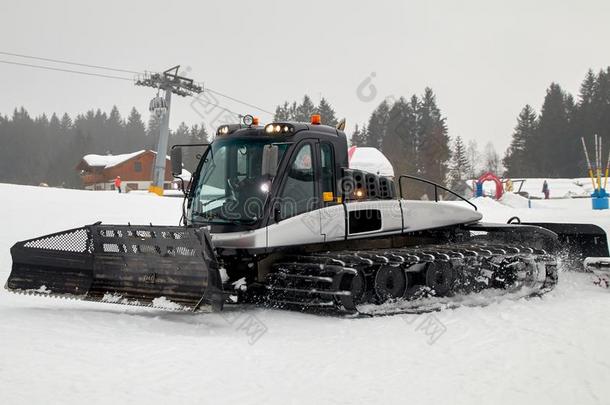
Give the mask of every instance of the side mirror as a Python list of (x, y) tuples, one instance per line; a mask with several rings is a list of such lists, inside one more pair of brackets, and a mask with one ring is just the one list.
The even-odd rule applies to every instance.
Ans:
[(263, 149), (262, 162), (262, 167), (261, 169), (262, 175), (274, 177), (277, 173), (278, 159), (278, 153), (279, 149), (277, 145), (265, 145)]
[(172, 175), (176, 176), (180, 176), (182, 173), (182, 149), (183, 148), (174, 146), (172, 148), (170, 152), (171, 166)]

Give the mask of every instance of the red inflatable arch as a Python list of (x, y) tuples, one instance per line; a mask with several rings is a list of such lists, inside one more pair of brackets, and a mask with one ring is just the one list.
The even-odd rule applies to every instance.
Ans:
[(481, 184), (487, 181), (492, 181), (495, 183), (496, 189), (496, 194), (495, 198), (498, 199), (502, 198), (503, 192), (503, 186), (501, 181), (497, 176), (490, 172), (488, 172), (479, 177), (479, 178), (476, 183), (481, 183)]

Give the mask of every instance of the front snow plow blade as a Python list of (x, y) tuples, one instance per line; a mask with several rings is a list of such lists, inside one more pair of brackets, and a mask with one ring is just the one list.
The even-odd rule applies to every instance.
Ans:
[(5, 287), (9, 292), (62, 297), (122, 304), (149, 306), (172, 310), (221, 310), (224, 300), (219, 270), (210, 237), (206, 230), (172, 226), (104, 225), (98, 223), (16, 243), (11, 249), (13, 262), (12, 270)]

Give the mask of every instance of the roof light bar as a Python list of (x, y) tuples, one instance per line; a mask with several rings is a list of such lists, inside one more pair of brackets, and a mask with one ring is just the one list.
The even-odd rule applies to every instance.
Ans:
[(271, 123), (266, 126), (265, 127), (265, 132), (268, 134), (286, 134), (293, 133), (295, 129), (293, 125), (285, 123)]

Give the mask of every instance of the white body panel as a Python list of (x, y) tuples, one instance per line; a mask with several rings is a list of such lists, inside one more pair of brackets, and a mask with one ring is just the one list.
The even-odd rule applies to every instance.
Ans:
[(248, 231), (224, 233), (215, 233), (211, 234), (214, 245), (218, 247), (229, 248), (243, 248), (262, 247), (267, 246), (267, 232), (265, 228)]
[(409, 232), (430, 229), (458, 224), (475, 222), (482, 219), (482, 214), (469, 208), (461, 207), (451, 203), (443, 202), (412, 200), (401, 200), (404, 223), (403, 232)]
[(342, 204), (327, 207), (320, 209), (321, 229), (326, 242), (332, 241), (343, 240), (345, 237), (345, 208)]
[(268, 243), (267, 247), (286, 246), (295, 245), (305, 243), (319, 243), (324, 242), (324, 236), (321, 231), (321, 210), (316, 210), (289, 218), (267, 227), (267, 237)]
[[(264, 228), (248, 231), (218, 234), (213, 234), (212, 238), (215, 245), (219, 247), (232, 248), (265, 248), (337, 241), (403, 233), (480, 221), (483, 215), (476, 211), (445, 202), (406, 200), (377, 200), (373, 201), (350, 202), (345, 204), (331, 206), (290, 218)], [(381, 214), (381, 221), (380, 228), (370, 231), (347, 234), (346, 223), (346, 214), (349, 219), (349, 213), (357, 210), (379, 210)]]

